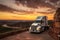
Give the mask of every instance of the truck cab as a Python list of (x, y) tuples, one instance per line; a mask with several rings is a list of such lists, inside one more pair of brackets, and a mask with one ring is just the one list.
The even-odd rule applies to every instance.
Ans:
[(34, 32), (39, 33), (43, 31), (48, 27), (48, 23), (47, 18), (46, 16), (38, 16), (34, 22), (35, 23), (32, 23), (29, 29), (29, 32)]

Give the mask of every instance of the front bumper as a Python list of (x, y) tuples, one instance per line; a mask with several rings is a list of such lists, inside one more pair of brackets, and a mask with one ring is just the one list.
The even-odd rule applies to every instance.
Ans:
[(29, 32), (31, 32), (38, 33), (42, 31), (37, 30), (29, 30)]

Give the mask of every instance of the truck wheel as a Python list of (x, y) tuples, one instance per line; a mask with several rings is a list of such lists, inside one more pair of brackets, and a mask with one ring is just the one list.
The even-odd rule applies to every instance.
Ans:
[(48, 30), (50, 28), (46, 26), (45, 29), (46, 30)]
[(43, 31), (46, 29), (43, 27), (42, 30)]

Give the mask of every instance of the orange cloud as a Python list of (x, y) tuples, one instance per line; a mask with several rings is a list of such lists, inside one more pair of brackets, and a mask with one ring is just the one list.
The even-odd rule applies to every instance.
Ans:
[(47, 14), (45, 13), (46, 14), (39, 13), (35, 13), (31, 14), (33, 13), (29, 14), (23, 14), (25, 13), (21, 14), (23, 13), (19, 14), (16, 14), (8, 12), (0, 12), (0, 20), (34, 20), (39, 16), (47, 16), (48, 18), (48, 20), (53, 20), (54, 14), (50, 13), (52, 14)]

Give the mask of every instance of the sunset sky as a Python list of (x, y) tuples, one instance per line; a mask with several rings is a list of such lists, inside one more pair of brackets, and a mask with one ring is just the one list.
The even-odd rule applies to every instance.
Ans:
[[(48, 20), (53, 20), (54, 14), (56, 10), (59, 6), (60, 2), (59, 0), (52, 0), (54, 1), (50, 0), (0, 0), (0, 20), (34, 20), (39, 16), (47, 16), (48, 18)], [(4, 7), (1, 6), (2, 4), (3, 6)], [(6, 5), (6, 9), (5, 7)], [(57, 5), (56, 6), (56, 4), (57, 4)], [(2, 11), (1, 12), (1, 10), (2, 10)], [(4, 10), (4, 11), (3, 12), (3, 10)]]

